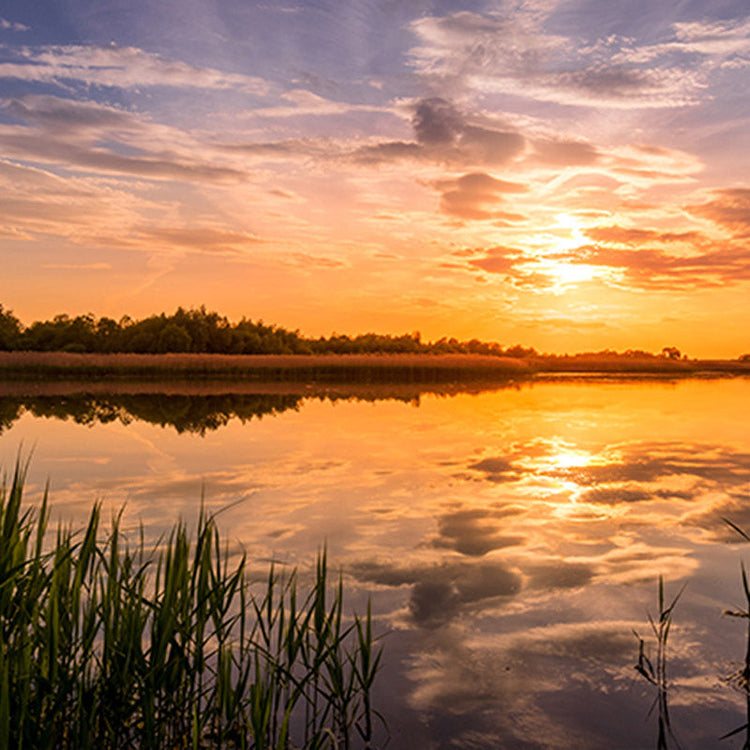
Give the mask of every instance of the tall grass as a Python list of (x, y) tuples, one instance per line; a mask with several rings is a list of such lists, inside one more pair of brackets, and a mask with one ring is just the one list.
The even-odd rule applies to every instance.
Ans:
[(634, 633), (639, 642), (639, 657), (635, 669), (647, 680), (656, 687), (657, 693), (652, 710), (657, 707), (657, 750), (669, 750), (670, 745), (675, 748), (680, 747), (672, 728), (668, 705), (667, 648), (675, 608), (684, 590), (684, 585), (668, 604), (665, 596), (663, 576), (658, 577), (658, 615), (655, 619), (649, 612), (648, 619), (655, 641), (655, 652), (653, 660), (648, 656), (645, 641), (636, 631)]
[(432, 355), (426, 354), (302, 355), (152, 354), (82, 354), (59, 352), (0, 351), (0, 380), (39, 380), (74, 378), (117, 379), (121, 378), (156, 379), (238, 379), (262, 382), (381, 383), (442, 383), (458, 381), (506, 380), (510, 378), (529, 376), (536, 371), (527, 361), (508, 357), (462, 354)]
[(146, 545), (142, 528), (135, 544), (123, 536), (120, 515), (104, 530), (99, 505), (93, 507), (86, 528), (76, 532), (67, 526), (50, 533), (47, 493), (36, 511), (25, 507), (22, 501), (25, 467), (19, 465), (0, 491), (0, 747), (37, 749), (208, 748), (374, 748), (377, 714), (371, 706), (371, 691), (380, 661), (369, 608), (364, 616), (344, 617), (342, 581), (330, 586), (325, 551), (318, 556), (313, 586), (304, 591), (295, 572), (282, 578), (272, 568), (260, 588), (250, 584), (244, 556), (233, 562), (212, 517), (202, 511), (193, 534), (180, 522), (152, 549)]

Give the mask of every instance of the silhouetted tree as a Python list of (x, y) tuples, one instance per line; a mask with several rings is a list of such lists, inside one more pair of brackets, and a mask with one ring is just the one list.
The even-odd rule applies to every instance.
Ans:
[(676, 347), (664, 347), (661, 353), (663, 357), (674, 360), (678, 360), (682, 357), (680, 350)]
[(21, 322), (13, 314), (11, 310), (6, 310), (0, 304), (0, 350), (12, 350), (18, 348), (22, 330)]

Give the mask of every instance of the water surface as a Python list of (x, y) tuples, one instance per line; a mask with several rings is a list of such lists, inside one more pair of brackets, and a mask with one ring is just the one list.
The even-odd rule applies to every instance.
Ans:
[(659, 710), (649, 713), (657, 693), (634, 670), (638, 648), (634, 629), (650, 643), (647, 613), (656, 614), (656, 579), (662, 574), (669, 594), (688, 584), (676, 609), (669, 653), (671, 748), (739, 748), (745, 733), (721, 741), (719, 737), (745, 724), (746, 695), (726, 680), (745, 658), (745, 621), (722, 616), (723, 610), (744, 605), (739, 564), (748, 551), (723, 518), (750, 529), (750, 379), (604, 381), (569, 377), (472, 394), (402, 391), (326, 394), (307, 391), (255, 393), (245, 388), (218, 394), (25, 394), (0, 397), (0, 459), (10, 468), (20, 447), (34, 450), (28, 493), (33, 501), (49, 478), (54, 518), (81, 524), (95, 499), (114, 511), (126, 504), (126, 524), (143, 523), (154, 538), (178, 518), (194, 519), (201, 502), (221, 513), (220, 525), (235, 546), (246, 549), (260, 573), (271, 559), (306, 569), (324, 543), (333, 566), (343, 568), (350, 603), (361, 610), (370, 595), (386, 652), (377, 700), (390, 725), (392, 748), (656, 748)]

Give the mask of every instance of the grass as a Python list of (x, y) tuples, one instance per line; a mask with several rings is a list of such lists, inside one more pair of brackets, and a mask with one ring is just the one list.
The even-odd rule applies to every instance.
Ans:
[(80, 354), (59, 352), (1, 351), (0, 356), (0, 376), (1, 380), (73, 378), (121, 379), (125, 378), (172, 379), (240, 379), (261, 382), (396, 383), (440, 383), (468, 381), (494, 381), (531, 377), (539, 373), (554, 374), (565, 373), (626, 375), (688, 376), (706, 373), (733, 374), (750, 374), (750, 363), (733, 360), (673, 360), (661, 357), (630, 357), (611, 355), (540, 356), (519, 358), (500, 356), (461, 354), (240, 355), (206, 354)]
[[(658, 750), (667, 750), (670, 746), (677, 749), (680, 747), (673, 730), (670, 719), (668, 701), (669, 682), (667, 678), (667, 646), (672, 625), (675, 608), (685, 588), (685, 584), (668, 604), (665, 596), (663, 579), (660, 575), (658, 582), (658, 603), (659, 613), (656, 619), (648, 613), (648, 621), (655, 640), (655, 652), (653, 660), (648, 655), (645, 640), (634, 631), (639, 644), (638, 662), (635, 666), (636, 671), (657, 689), (657, 695), (653, 705), (658, 707), (658, 725), (657, 746)], [(746, 604), (744, 609), (724, 610), (725, 615), (748, 620), (746, 649), (743, 666), (727, 677), (726, 681), (745, 695), (747, 721), (735, 729), (724, 734), (720, 739), (725, 740), (745, 732), (743, 750), (750, 750), (750, 583), (744, 563), (741, 563), (741, 578)], [(750, 535), (730, 520), (723, 517), (723, 521), (746, 541), (750, 542)]]
[(86, 528), (76, 532), (66, 526), (50, 532), (47, 493), (37, 511), (25, 507), (22, 501), (25, 467), (19, 465), (0, 493), (0, 747), (41, 750), (147, 748), (160, 749), (236, 748), (280, 750), (287, 748), (373, 748), (379, 716), (371, 705), (371, 692), (380, 661), (369, 608), (364, 616), (344, 617), (342, 581), (330, 586), (325, 551), (318, 557), (313, 585), (304, 591), (295, 572), (283, 578), (272, 569), (258, 591), (248, 580), (245, 556), (233, 563), (213, 518), (201, 512), (194, 535), (180, 522), (152, 550), (145, 545), (143, 528), (135, 544), (125, 538), (118, 515), (103, 533), (99, 505), (93, 507)]
[[(745, 565), (741, 562), (741, 572), (742, 582), (746, 603), (745, 609), (725, 610), (724, 614), (733, 617), (742, 618), (748, 620), (747, 633), (747, 641), (745, 657), (743, 667), (736, 671), (727, 678), (727, 682), (745, 694), (747, 722), (724, 735), (721, 739), (726, 739), (745, 732), (743, 750), (750, 750), (750, 586)], [(750, 541), (750, 536), (742, 529), (728, 519), (722, 519), (746, 541)]]
[(534, 369), (527, 361), (511, 358), (476, 355), (424, 355), (412, 354), (319, 355), (127, 354), (76, 354), (60, 352), (0, 352), (0, 379), (81, 377), (114, 378), (134, 377), (149, 378), (236, 378), (259, 381), (360, 383), (425, 382), (448, 382), (456, 380), (499, 379), (534, 373)]
[(635, 635), (639, 642), (639, 657), (635, 669), (648, 681), (658, 689), (653, 708), (658, 706), (658, 719), (657, 750), (668, 750), (671, 744), (675, 749), (680, 747), (674, 734), (671, 723), (668, 704), (667, 649), (670, 631), (672, 626), (674, 610), (686, 586), (683, 586), (668, 604), (665, 597), (663, 577), (659, 576), (658, 583), (658, 616), (655, 620), (648, 612), (648, 621), (656, 641), (654, 661), (647, 655), (645, 641), (634, 631)]

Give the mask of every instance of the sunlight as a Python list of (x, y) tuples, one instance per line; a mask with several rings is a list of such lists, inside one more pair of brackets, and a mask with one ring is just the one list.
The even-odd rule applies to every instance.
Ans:
[(590, 241), (584, 234), (584, 227), (577, 216), (565, 213), (555, 215), (556, 224), (543, 235), (537, 238), (544, 249), (540, 249), (530, 269), (547, 277), (551, 283), (549, 290), (554, 294), (562, 293), (572, 286), (594, 280), (612, 276), (612, 270), (588, 263), (574, 262), (569, 259), (574, 250), (588, 245)]
[(581, 451), (577, 451), (563, 448), (549, 458), (549, 466), (553, 469), (564, 469), (585, 467), (595, 463), (595, 457), (588, 453)]
[(577, 217), (567, 214), (559, 214), (555, 217), (557, 221), (557, 226), (566, 230), (569, 236), (558, 239), (555, 250), (560, 251), (569, 251), (579, 247), (587, 243), (588, 239), (583, 234), (581, 225)]
[(553, 279), (555, 288), (560, 288), (569, 286), (575, 284), (589, 281), (602, 276), (604, 272), (601, 268), (588, 264), (572, 264), (564, 262), (552, 261), (546, 261), (540, 264), (542, 266), (541, 271)]

